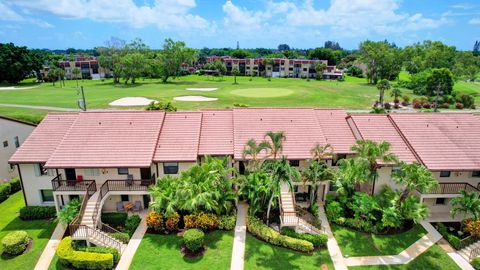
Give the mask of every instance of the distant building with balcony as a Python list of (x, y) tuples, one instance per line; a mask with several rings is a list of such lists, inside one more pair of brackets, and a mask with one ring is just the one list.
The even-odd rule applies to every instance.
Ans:
[[(57, 65), (65, 71), (65, 79), (94, 79), (98, 79), (107, 78), (112, 76), (112, 71), (109, 69), (100, 66), (96, 57), (92, 56), (77, 56), (74, 61), (60, 61)], [(41, 72), (42, 76), (47, 77), (49, 71), (51, 67), (45, 66)], [(74, 68), (80, 68), (80, 73), (77, 78), (75, 76), (72, 72)]]

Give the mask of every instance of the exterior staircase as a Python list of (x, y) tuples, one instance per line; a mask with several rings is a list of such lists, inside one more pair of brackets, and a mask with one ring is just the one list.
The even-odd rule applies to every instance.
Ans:
[(480, 241), (478, 241), (474, 243), (456, 252), (463, 257), (466, 261), (471, 262), (475, 257), (480, 256)]

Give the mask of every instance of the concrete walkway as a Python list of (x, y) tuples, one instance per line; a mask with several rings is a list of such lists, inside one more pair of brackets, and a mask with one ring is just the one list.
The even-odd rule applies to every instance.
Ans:
[(245, 251), (246, 231), (246, 219), (248, 211), (248, 205), (244, 202), (240, 202), (238, 205), (237, 217), (236, 222), (234, 240), (232, 252), (231, 265), (230, 270), (244, 270), (244, 255)]
[(329, 225), (328, 220), (326, 216), (324, 206), (322, 205), (319, 210), (319, 220), (321, 221), (321, 225), (323, 226), (328, 237), (327, 246), (330, 255), (335, 268), (335, 270), (347, 270), (347, 266), (344, 259), (339, 246), (333, 234)]
[(118, 270), (128, 270), (135, 254), (141, 242), (143, 237), (147, 231), (146, 216), (145, 214), (142, 218), (141, 222), (135, 231), (127, 246), (122, 255), (120, 260), (115, 269)]
[(435, 228), (429, 223), (424, 221), (420, 223), (428, 233), (425, 235), (410, 246), (399, 254), (397, 255), (380, 256), (376, 256), (354, 257), (346, 258), (345, 261), (348, 266), (355, 266), (378, 265), (401, 264), (405, 264), (410, 262), (431, 247), (438, 241), (443, 237), (435, 230)]
[(452, 253), (447, 253), (456, 264), (463, 270), (474, 270), (474, 269), (469, 262), (466, 261), (462, 256), (455, 252), (450, 252)]
[(66, 226), (64, 226), (60, 223), (58, 223), (51, 237), (43, 251), (34, 269), (35, 270), (41, 270), (48, 269), (49, 266), (55, 254), (57, 248), (60, 242), (61, 241), (66, 229)]
[(80, 111), (80, 109), (74, 108), (63, 108), (59, 107), (41, 106), (26, 105), (14, 104), (1, 104), (0, 102), (0, 106), (9, 107), (23, 108), (36, 109), (46, 110), (59, 111)]

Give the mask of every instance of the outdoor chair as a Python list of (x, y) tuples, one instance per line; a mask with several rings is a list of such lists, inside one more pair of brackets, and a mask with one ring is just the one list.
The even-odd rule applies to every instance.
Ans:
[(129, 174), (127, 177), (127, 182), (126, 180), (127, 186), (132, 186), (133, 184), (133, 175)]
[(116, 207), (117, 205), (117, 212), (125, 212), (125, 210), (123, 202), (117, 202)]
[(142, 210), (141, 203), (140, 201), (135, 201), (133, 210), (134, 212), (138, 212)]

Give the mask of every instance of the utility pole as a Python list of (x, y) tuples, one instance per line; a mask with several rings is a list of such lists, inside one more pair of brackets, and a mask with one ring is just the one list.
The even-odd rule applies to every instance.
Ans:
[(86, 111), (87, 110), (85, 97), (84, 92), (83, 86), (81, 86), (79, 91), (81, 92), (76, 94), (81, 94), (81, 98), (79, 99), (78, 104), (79, 108), (83, 111)]

